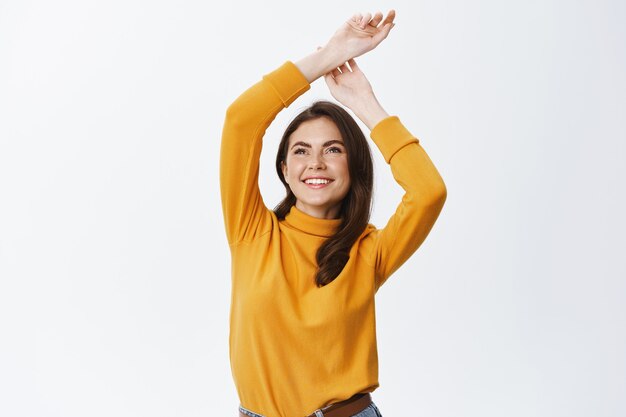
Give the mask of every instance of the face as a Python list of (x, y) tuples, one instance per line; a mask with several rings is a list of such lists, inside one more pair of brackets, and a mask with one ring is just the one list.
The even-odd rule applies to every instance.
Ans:
[(340, 131), (332, 120), (326, 117), (322, 117), (301, 123), (290, 136), (286, 159), (282, 166), (282, 171), (285, 179), (296, 198), (296, 207), (309, 215), (320, 218), (337, 218), (343, 198), (347, 195), (350, 187), (350, 181), (346, 149), (343, 142)]

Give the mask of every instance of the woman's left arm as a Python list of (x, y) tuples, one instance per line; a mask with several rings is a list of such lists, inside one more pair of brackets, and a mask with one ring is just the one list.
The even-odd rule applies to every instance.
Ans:
[(397, 116), (390, 116), (381, 120), (373, 127), (370, 136), (380, 150), (391, 169), (394, 179), (405, 191), (401, 201), (383, 229), (375, 231), (375, 247), (371, 253), (376, 270), (375, 286), (376, 290), (416, 251), (429, 234), (441, 211), (447, 197), (447, 189), (441, 176), (417, 138), (410, 133)]
[(369, 82), (352, 58), (345, 64), (325, 75), (325, 80), (333, 97), (351, 110), (371, 131), (370, 136), (380, 150), (391, 169), (395, 180), (405, 191), (402, 200), (384, 228), (375, 231), (375, 246), (371, 252), (372, 262), (376, 268), (376, 290), (414, 253), (428, 235), (443, 208), (447, 195), (447, 190), (443, 179), (415, 136), (410, 133), (397, 116), (390, 116), (381, 106), (375, 96)]

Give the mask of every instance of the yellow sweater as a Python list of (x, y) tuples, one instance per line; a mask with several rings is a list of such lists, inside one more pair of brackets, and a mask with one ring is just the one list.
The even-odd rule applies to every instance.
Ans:
[(264, 205), (258, 186), (259, 161), (264, 133), (277, 114), (310, 88), (308, 81), (291, 61), (287, 61), (239, 96), (228, 108), (223, 129), (220, 170), (222, 204), (227, 237), (230, 246), (232, 262), (232, 286), (229, 347), (232, 373), (241, 405), (249, 410), (267, 417), (303, 417), (328, 404), (346, 399), (357, 393), (374, 391), (379, 385), (374, 296), (378, 289), (396, 269), (408, 259), (426, 238), (441, 210), (446, 198), (446, 187), (437, 170), (415, 137), (411, 135), (396, 116), (389, 116), (375, 126), (369, 134), (390, 166), (395, 179), (406, 192), (397, 210), (382, 230), (369, 225), (351, 249), (349, 260), (342, 272), (332, 283), (320, 288), (315, 285), (316, 251), (320, 244), (335, 231), (340, 221), (314, 218), (293, 207), (284, 220), (278, 220), (274, 213)]

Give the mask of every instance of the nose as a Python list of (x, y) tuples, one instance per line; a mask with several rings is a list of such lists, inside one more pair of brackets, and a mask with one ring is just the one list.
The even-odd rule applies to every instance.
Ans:
[(312, 156), (309, 162), (309, 169), (314, 169), (316, 170), (321, 169), (325, 169), (325, 165), (323, 159), (319, 156)]

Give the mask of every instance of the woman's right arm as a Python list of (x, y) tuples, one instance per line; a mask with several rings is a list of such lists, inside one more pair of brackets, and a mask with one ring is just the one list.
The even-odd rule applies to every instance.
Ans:
[(271, 225), (271, 216), (262, 199), (258, 185), (259, 162), (262, 146), (262, 138), (265, 132), (278, 113), (310, 88), (310, 84), (292, 61), (286, 61), (282, 66), (263, 76), (261, 80), (242, 93), (227, 109), (222, 134), (220, 161), (220, 183), (222, 206), (227, 238), (230, 245), (251, 239), (268, 230)]

